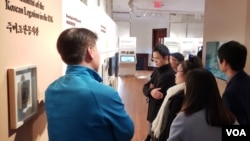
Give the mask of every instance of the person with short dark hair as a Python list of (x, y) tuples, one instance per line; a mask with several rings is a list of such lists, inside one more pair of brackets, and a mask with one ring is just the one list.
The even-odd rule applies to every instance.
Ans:
[(236, 119), (234, 115), (224, 106), (220, 95), (217, 83), (215, 78), (211, 72), (202, 68), (198, 68), (200, 69), (195, 69), (190, 71), (187, 75), (185, 82), (186, 87), (185, 88), (185, 98), (181, 110), (175, 118), (171, 124), (169, 137), (166, 141), (222, 141), (222, 125), (231, 125), (238, 124)]
[(48, 131), (49, 141), (99, 141), (103, 140), (112, 141), (129, 141), (132, 139), (134, 132), (134, 125), (131, 119), (125, 110), (124, 105), (117, 91), (111, 87), (101, 83), (102, 79), (97, 72), (99, 65), (100, 54), (96, 45), (97, 35), (88, 29), (82, 28), (71, 28), (63, 31), (59, 36), (57, 42), (57, 49), (62, 59), (67, 65), (67, 69), (65, 75), (60, 77), (49, 85), (45, 92), (45, 109), (48, 125)]
[(173, 52), (175, 53), (171, 53), (170, 56), (170, 62), (171, 66), (176, 73), (177, 67), (180, 63), (184, 61), (184, 57), (181, 53), (177, 52)]
[(242, 44), (236, 41), (230, 41), (221, 45), (221, 46), (218, 50), (218, 62), (220, 70), (225, 73), (228, 79), (227, 81), (227, 85), (223, 94), (222, 98), (224, 103), (229, 110), (236, 116), (239, 123), (245, 125), (250, 125), (250, 78), (248, 74), (244, 71), (244, 68), (246, 63), (247, 55), (247, 51), (246, 47)]
[(159, 110), (165, 96), (166, 96), (166, 92), (171, 86), (175, 85), (175, 73), (171, 66), (169, 62), (169, 58), (170, 54), (168, 49), (165, 45), (161, 44), (160, 44), (156, 46), (155, 45), (153, 52), (153, 59), (156, 66), (156, 68), (151, 75), (151, 76), (150, 80), (146, 83), (144, 84), (143, 88), (143, 92), (146, 97), (147, 97), (148, 101), (148, 108), (147, 119), (149, 122), (149, 129), (148, 134), (145, 141), (150, 141), (151, 135), (151, 127), (152, 123), (156, 116)]

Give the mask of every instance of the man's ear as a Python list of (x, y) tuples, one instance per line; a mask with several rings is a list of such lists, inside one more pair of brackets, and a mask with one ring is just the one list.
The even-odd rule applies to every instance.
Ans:
[(229, 64), (224, 58), (224, 61), (225, 65), (229, 65)]
[(170, 57), (171, 56), (164, 56), (164, 60), (167, 61), (169, 61)]
[(94, 57), (94, 52), (93, 47), (89, 46), (87, 49), (86, 55), (89, 59), (93, 59)]
[(223, 60), (220, 62), (221, 65), (226, 66), (228, 65), (227, 61), (225, 59), (221, 59)]

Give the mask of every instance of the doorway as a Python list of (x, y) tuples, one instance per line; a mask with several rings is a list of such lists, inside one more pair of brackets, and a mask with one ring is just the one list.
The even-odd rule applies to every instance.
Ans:
[(158, 29), (153, 29), (152, 38), (152, 50), (153, 52), (153, 48), (158, 44), (163, 44), (164, 42), (164, 37), (167, 37), (167, 28), (162, 28)]
[[(164, 37), (167, 37), (167, 28), (161, 28), (159, 29), (153, 29), (152, 32), (152, 55), (153, 53), (154, 47), (158, 44), (164, 44)], [(153, 61), (152, 58), (151, 61)]]

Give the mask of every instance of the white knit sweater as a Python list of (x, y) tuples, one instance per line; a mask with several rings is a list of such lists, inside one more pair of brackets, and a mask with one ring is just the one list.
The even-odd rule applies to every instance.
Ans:
[(155, 137), (158, 138), (160, 134), (160, 130), (161, 128), (163, 115), (165, 107), (169, 98), (175, 94), (179, 91), (184, 89), (185, 85), (184, 81), (183, 83), (178, 84), (173, 86), (168, 89), (166, 93), (167, 93), (161, 106), (156, 117), (153, 122), (152, 125), (151, 131), (153, 131)]

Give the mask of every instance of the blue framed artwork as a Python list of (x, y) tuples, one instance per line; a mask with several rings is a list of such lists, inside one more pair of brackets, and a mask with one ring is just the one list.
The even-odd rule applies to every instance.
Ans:
[(211, 72), (212, 72), (215, 77), (225, 81), (226, 79), (227, 81), (227, 76), (220, 70), (217, 57), (217, 52), (219, 48), (224, 42), (216, 41), (212, 41), (214, 42), (206, 42), (206, 55), (205, 64), (205, 68)]

